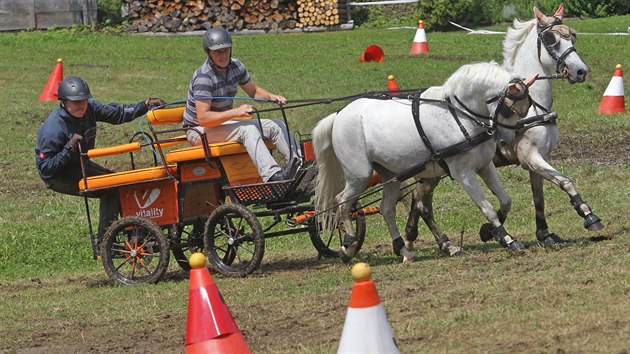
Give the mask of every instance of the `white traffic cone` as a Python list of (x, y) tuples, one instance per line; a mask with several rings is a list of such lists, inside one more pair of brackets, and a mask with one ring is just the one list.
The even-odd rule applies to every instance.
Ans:
[(624, 91), (623, 80), (622, 64), (617, 64), (612, 78), (604, 93), (597, 112), (599, 114), (604, 114), (625, 113)]
[(366, 263), (358, 263), (352, 267), (352, 275), (355, 281), (351, 293), (350, 301), (339, 346), (338, 353), (377, 353), (381, 354), (390, 353), (400, 353), (396, 343), (383, 306), (380, 300), (375, 284), (371, 279), (371, 269)]
[(418, 27), (410, 50), (409, 55), (414, 55), (426, 53), (429, 53), (429, 49), (428, 47), (426, 35), (423, 22), (421, 19), (418, 23)]

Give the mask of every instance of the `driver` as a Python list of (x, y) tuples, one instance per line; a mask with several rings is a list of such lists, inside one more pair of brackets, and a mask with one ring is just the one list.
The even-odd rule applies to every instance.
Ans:
[[(121, 105), (116, 103), (104, 104), (92, 98), (88, 84), (79, 77), (69, 77), (60, 82), (58, 89), (58, 98), (61, 102), (49, 115), (39, 128), (35, 149), (35, 158), (38, 171), (47, 188), (59, 193), (79, 196), (78, 182), (83, 178), (80, 161), (80, 154), (77, 143), (81, 142), (81, 148), (84, 153), (95, 146), (96, 121), (119, 124), (131, 121), (145, 114), (150, 107), (164, 105), (165, 101), (158, 98), (150, 98), (134, 104)], [(89, 197), (100, 198), (99, 221), (97, 240), (100, 241), (111, 223), (116, 220), (120, 211), (118, 193), (115, 189), (90, 193)], [(88, 159), (84, 159), (85, 175), (91, 176), (114, 173)]]
[[(238, 59), (231, 57), (232, 40), (228, 32), (222, 28), (213, 28), (206, 31), (203, 36), (203, 49), (207, 56), (206, 61), (194, 72), (189, 85), (186, 108), (183, 121), (184, 128), (194, 128), (187, 130), (187, 139), (193, 146), (202, 144), (202, 134), (206, 135), (208, 143), (235, 141), (243, 143), (264, 182), (286, 180), (293, 178), (301, 161), (297, 156), (298, 151), (294, 140), (289, 136), (285, 124), (279, 120), (262, 119), (260, 124), (255, 120), (242, 120), (255, 110), (250, 104), (243, 104), (235, 108), (232, 103), (238, 86), (250, 97), (270, 100), (282, 105), (286, 103), (285, 97), (273, 94), (255, 84), (246, 68)], [(282, 170), (265, 145), (263, 138), (272, 140), (281, 155), (289, 162)], [(262, 124), (262, 134), (259, 128)]]

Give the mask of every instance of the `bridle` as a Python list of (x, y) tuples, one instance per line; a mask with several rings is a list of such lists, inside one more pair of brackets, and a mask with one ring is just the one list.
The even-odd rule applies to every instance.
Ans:
[[(513, 78), (509, 83), (518, 85), (521, 89), (519, 94), (514, 94), (510, 93), (509, 86), (500, 94), (486, 100), (487, 104), (498, 101), (494, 111), (490, 116), (485, 116), (473, 111), (469, 108), (456, 96), (453, 97), (461, 107), (461, 109), (448, 104), (469, 118), (488, 129), (489, 133), (494, 130), (495, 125), (501, 127), (508, 129), (516, 130), (517, 125), (511, 125), (499, 122), (498, 117), (499, 114), (506, 118), (515, 114), (522, 118), (526, 117), (530, 106), (532, 105), (532, 100), (529, 94), (528, 86), (519, 78)], [(528, 100), (527, 108), (522, 113), (514, 108), (516, 104), (524, 99)], [(491, 123), (486, 124), (475, 119), (473, 117), (487, 120)]]
[(556, 72), (563, 75), (564, 78), (569, 74), (567, 65), (565, 59), (572, 53), (577, 52), (574, 46), (567, 48), (559, 57), (555, 52), (554, 48), (559, 42), (557, 35), (565, 39), (571, 39), (573, 43), (577, 33), (572, 29), (562, 23), (562, 20), (556, 17), (552, 17), (555, 19), (551, 22), (543, 25), (537, 25), (537, 47), (539, 61), (541, 57), (541, 44), (544, 46), (548, 53), (556, 62)]

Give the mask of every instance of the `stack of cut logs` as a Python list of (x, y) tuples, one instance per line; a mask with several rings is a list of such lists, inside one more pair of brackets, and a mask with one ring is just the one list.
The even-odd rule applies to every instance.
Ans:
[(338, 4), (338, 0), (297, 0), (299, 20), (296, 26), (300, 28), (302, 27), (315, 26), (330, 26), (340, 24)]
[(298, 21), (296, 0), (158, 0), (122, 0), (127, 6), (130, 30), (140, 32), (180, 32), (202, 30), (221, 26), (230, 31), (241, 30), (266, 30), (291, 29), (297, 27)]
[(221, 26), (230, 31), (251, 30), (279, 30), (317, 26), (332, 26), (340, 23), (339, 16), (345, 17), (347, 0), (122, 0), (128, 15), (131, 31), (142, 32), (182, 32), (208, 29)]

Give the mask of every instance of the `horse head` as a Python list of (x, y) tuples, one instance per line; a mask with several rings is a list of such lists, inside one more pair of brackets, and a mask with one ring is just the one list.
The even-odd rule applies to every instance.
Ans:
[(491, 105), (497, 102), (495, 107), (489, 107), (490, 112), (494, 112), (491, 116), (491, 121), (493, 125), (493, 136), (497, 144), (501, 146), (509, 145), (513, 143), (515, 136), (516, 125), (519, 119), (526, 117), (532, 104), (532, 100), (529, 94), (529, 88), (537, 79), (539, 75), (536, 74), (526, 80), (515, 78), (512, 79), (503, 93), (497, 96), (492, 97), (485, 102)]
[[(589, 68), (583, 61), (577, 52), (574, 46), (576, 39), (576, 31), (562, 23), (564, 15), (564, 9), (562, 3), (553, 16), (547, 16), (536, 7), (533, 8), (537, 23), (537, 38), (538, 55), (539, 59), (543, 65), (551, 66), (555, 65), (556, 71), (566, 77), (571, 84), (584, 82)], [(540, 47), (544, 47), (547, 55), (543, 56), (543, 52)]]

